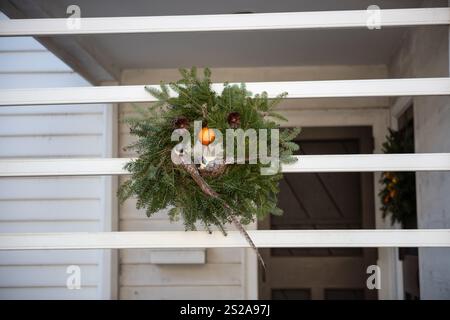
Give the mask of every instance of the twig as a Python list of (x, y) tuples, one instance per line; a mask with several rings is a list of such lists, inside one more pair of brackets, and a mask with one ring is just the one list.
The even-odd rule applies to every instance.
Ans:
[[(209, 196), (216, 199), (221, 200), (225, 208), (231, 212), (231, 221), (243, 236), (250, 245), (256, 254), (265, 272), (266, 266), (264, 261), (257, 248), (249, 235), (245, 229), (237, 218), (234, 211), (220, 196), (201, 176), (197, 168), (194, 164), (187, 164), (183, 162), (183, 158), (181, 156), (180, 158), (182, 165), (186, 171), (190, 174), (193, 179), (204, 193)], [(216, 217), (217, 221), (219, 219)]]

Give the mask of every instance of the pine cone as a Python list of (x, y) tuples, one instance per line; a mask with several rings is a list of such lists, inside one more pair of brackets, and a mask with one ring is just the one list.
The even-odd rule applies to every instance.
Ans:
[(177, 129), (187, 129), (189, 126), (189, 120), (187, 118), (183, 117), (180, 117), (174, 120), (174, 127)]
[(228, 119), (228, 124), (229, 124), (231, 128), (235, 129), (239, 127), (240, 125), (240, 114), (237, 112), (231, 112), (228, 116), (227, 121)]

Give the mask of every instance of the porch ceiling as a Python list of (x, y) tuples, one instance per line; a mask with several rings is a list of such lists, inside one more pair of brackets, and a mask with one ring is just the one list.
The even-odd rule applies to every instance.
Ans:
[[(170, 68), (190, 65), (219, 67), (302, 65), (341, 64), (386, 64), (394, 52), (406, 28), (387, 28), (373, 31), (362, 29), (339, 30), (263, 31), (183, 33), (97, 35), (47, 37), (40, 40), (76, 70), (95, 83), (119, 78), (121, 70), (133, 68)], [(232, 0), (222, 1), (200, 0), (155, 0), (151, 1), (139, 0), (128, 1), (112, 0), (79, 0), (75, 3), (80, 6), (82, 17), (136, 16), (151, 15), (208, 14), (246, 12), (274, 12), (366, 9), (369, 5), (378, 4), (382, 9), (393, 8), (418, 7), (422, 1), (386, 0), (382, 1), (364, 0), (325, 0), (321, 1), (307, 0), (262, 1), (254, 0)], [(71, 0), (6, 0), (1, 2), (0, 9), (13, 18), (66, 17), (66, 7), (75, 2)], [(436, 6), (445, 6), (449, 3), (445, 1), (435, 1)]]

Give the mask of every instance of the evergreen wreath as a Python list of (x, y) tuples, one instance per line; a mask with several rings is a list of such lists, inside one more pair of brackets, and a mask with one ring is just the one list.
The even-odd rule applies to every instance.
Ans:
[[(267, 166), (258, 161), (251, 165), (248, 160), (243, 164), (220, 162), (193, 164), (182, 162), (177, 165), (171, 159), (171, 151), (177, 143), (171, 140), (172, 132), (177, 129), (186, 129), (191, 135), (193, 144), (198, 139), (205, 146), (215, 140), (214, 129), (224, 133), (226, 129), (256, 129), (280, 129), (279, 124), (275, 120), (287, 120), (273, 109), (287, 94), (281, 94), (274, 99), (269, 99), (266, 92), (254, 95), (246, 89), (245, 84), (237, 85), (224, 84), (223, 92), (219, 94), (211, 88), (210, 69), (204, 68), (202, 77), (197, 75), (196, 67), (189, 70), (179, 69), (182, 77), (179, 81), (166, 84), (161, 82), (160, 89), (146, 87), (147, 91), (156, 98), (157, 102), (146, 108), (136, 107), (140, 116), (127, 119), (131, 134), (137, 136), (137, 141), (126, 148), (136, 151), (138, 157), (126, 164), (125, 168), (131, 173), (131, 178), (119, 187), (119, 198), (122, 202), (131, 197), (137, 197), (137, 209), (144, 208), (148, 217), (160, 210), (171, 207), (168, 213), (172, 221), (183, 218), (186, 230), (196, 230), (195, 224), (200, 221), (209, 232), (211, 226), (217, 226), (226, 236), (225, 223), (233, 223), (257, 253), (263, 265), (263, 261), (251, 239), (241, 224), (247, 225), (256, 218), (261, 219), (270, 213), (277, 215), (282, 214), (282, 210), (277, 207), (277, 194), (279, 190), (279, 182), (282, 177), (281, 170), (272, 175), (261, 175), (260, 169)], [(279, 159), (281, 163), (291, 163), (297, 160), (291, 155), (298, 149), (298, 145), (291, 141), (300, 133), (298, 128), (279, 130)], [(193, 133), (193, 122), (197, 120), (201, 120), (204, 126), (196, 137)], [(248, 150), (248, 139), (245, 139), (245, 150)], [(170, 95), (170, 90), (176, 92), (177, 96)], [(270, 150), (270, 137), (266, 149)]]
[[(415, 187), (415, 172), (384, 172), (380, 180), (384, 188), (380, 191), (379, 195), (382, 205), (383, 218), (391, 214), (391, 223), (399, 222), (404, 227), (412, 219), (416, 216), (416, 211), (415, 196), (416, 192)], [(382, 152), (386, 153), (408, 153), (414, 150), (413, 126), (406, 126), (404, 130), (400, 131), (396, 131), (389, 129), (389, 134), (386, 141), (383, 144)]]

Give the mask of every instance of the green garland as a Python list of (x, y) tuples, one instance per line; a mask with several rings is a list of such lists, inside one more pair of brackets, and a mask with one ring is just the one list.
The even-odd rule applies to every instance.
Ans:
[[(127, 148), (136, 151), (138, 157), (124, 167), (131, 173), (131, 178), (121, 185), (118, 195), (122, 202), (131, 197), (137, 197), (137, 209), (144, 208), (148, 217), (158, 211), (170, 207), (169, 216), (172, 220), (183, 219), (186, 230), (196, 230), (195, 225), (199, 220), (208, 231), (212, 225), (218, 226), (225, 234), (224, 224), (237, 217), (242, 224), (248, 224), (256, 218), (262, 219), (268, 214), (282, 214), (282, 210), (277, 207), (277, 194), (279, 190), (279, 182), (282, 177), (281, 170), (272, 175), (261, 175), (260, 169), (267, 166), (260, 163), (254, 164), (234, 164), (223, 166), (220, 171), (210, 175), (201, 173), (201, 178), (195, 176), (199, 166), (191, 167), (173, 164), (170, 153), (177, 142), (171, 141), (172, 131), (182, 128), (188, 130), (194, 144), (197, 137), (193, 135), (194, 121), (201, 120), (210, 128), (216, 129), (223, 133), (225, 139), (225, 130), (230, 128), (255, 129), (279, 129), (279, 124), (273, 120), (287, 120), (273, 110), (286, 94), (282, 94), (275, 99), (269, 99), (266, 93), (252, 95), (242, 83), (241, 86), (225, 84), (221, 95), (212, 90), (209, 69), (204, 69), (202, 77), (198, 77), (196, 68), (189, 70), (181, 69), (182, 80), (167, 84), (161, 83), (160, 91), (150, 87), (146, 88), (158, 101), (145, 109), (139, 109), (140, 117), (128, 119), (131, 134), (137, 136), (137, 141)], [(288, 163), (297, 160), (292, 155), (299, 147), (292, 141), (299, 133), (298, 128), (280, 131), (279, 147), (281, 163)], [(177, 93), (177, 97), (169, 96), (170, 89)], [(202, 184), (213, 190), (208, 194)], [(270, 150), (270, 138), (267, 149)]]
[[(387, 215), (391, 215), (391, 223), (400, 222), (404, 228), (416, 215), (415, 180), (415, 172), (384, 172), (380, 180), (384, 187), (379, 194), (380, 199), (382, 203), (382, 209), (384, 219)], [(409, 153), (414, 151), (414, 139), (412, 126), (406, 126), (404, 130), (400, 131), (394, 131), (389, 128), (389, 134), (385, 143), (383, 143), (383, 153)]]

